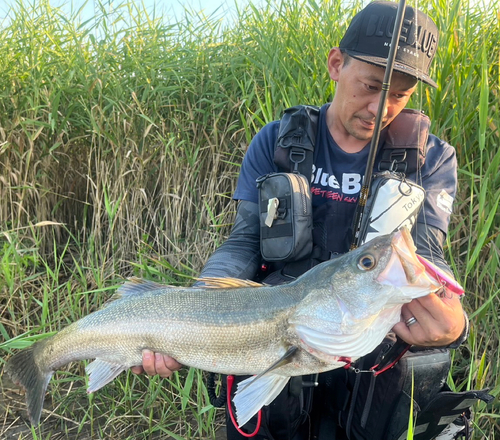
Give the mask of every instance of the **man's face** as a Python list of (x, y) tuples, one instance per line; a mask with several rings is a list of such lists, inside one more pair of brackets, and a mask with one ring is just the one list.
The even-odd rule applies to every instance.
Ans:
[[(385, 69), (350, 57), (348, 64), (344, 64), (344, 57), (339, 50), (332, 49), (329, 56), (329, 70), (331, 78), (337, 82), (335, 97), (332, 103), (334, 114), (334, 131), (347, 138), (351, 137), (358, 141), (369, 141), (373, 134), (382, 88)], [(417, 80), (401, 73), (393, 72), (389, 91), (387, 95), (387, 103), (384, 115), (382, 119), (382, 128), (388, 125), (405, 107), (416, 87)]]

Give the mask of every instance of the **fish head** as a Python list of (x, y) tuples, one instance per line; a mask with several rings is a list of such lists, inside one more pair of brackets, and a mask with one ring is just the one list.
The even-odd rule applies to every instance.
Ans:
[(355, 304), (359, 305), (361, 301), (366, 307), (371, 303), (399, 302), (404, 303), (416, 298), (438, 291), (442, 286), (435, 277), (429, 275), (424, 265), (416, 254), (416, 248), (410, 233), (406, 227), (401, 230), (374, 238), (353, 251), (326, 262), (316, 272), (313, 268), (309, 276), (313, 285), (318, 285), (322, 279), (322, 292), (328, 291), (341, 298), (342, 302), (352, 303), (353, 308), (358, 308)]
[(298, 306), (294, 314), (289, 320), (298, 336), (300, 346), (316, 357), (328, 363), (336, 356), (359, 357), (371, 352), (382, 340), (387, 333), (400, 319), (401, 307), (413, 299), (428, 295), (438, 291), (442, 286), (426, 272), (426, 268), (417, 257), (411, 235), (406, 228), (393, 233), (377, 237), (350, 252), (310, 270), (304, 287), (310, 292)]
[[(437, 291), (441, 289), (441, 285), (436, 277), (429, 274), (425, 266), (422, 261), (422, 257), (417, 256), (414, 242), (408, 229), (405, 227), (391, 234), (390, 235), (390, 246), (381, 246), (377, 263), (380, 265), (378, 273), (375, 278), (376, 282), (381, 285), (389, 285), (397, 288), (400, 293), (406, 297), (411, 299), (426, 295)], [(370, 241), (366, 252), (370, 253)]]
[[(410, 233), (408, 229), (405, 227), (400, 230), (391, 234), (390, 248), (383, 245), (383, 237), (380, 237), (382, 244), (381, 246), (374, 245), (375, 248), (381, 248), (378, 255), (378, 264), (383, 269), (376, 278), (377, 282), (383, 285), (390, 285), (402, 288), (412, 299), (423, 295), (418, 293), (422, 291), (424, 295), (430, 293), (438, 291), (445, 287), (451, 292), (461, 296), (465, 291), (452, 277), (423, 257), (416, 254), (416, 248)], [(370, 249), (370, 241), (366, 250), (368, 254), (375, 252)], [(373, 264), (368, 260), (368, 269)], [(365, 261), (361, 255), (360, 262)]]

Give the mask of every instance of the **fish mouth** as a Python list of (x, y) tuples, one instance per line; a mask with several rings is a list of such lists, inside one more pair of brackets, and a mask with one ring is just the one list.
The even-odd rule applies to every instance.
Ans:
[[(415, 252), (416, 248), (409, 231), (406, 227), (394, 233), (391, 243), (392, 252), (388, 264), (376, 280), (383, 284), (391, 284), (398, 287), (405, 287), (416, 288), (427, 294), (438, 291), (442, 286), (435, 277), (431, 276), (427, 273), (426, 267), (419, 259)], [(415, 294), (414, 289), (410, 289), (413, 291), (412, 296)]]

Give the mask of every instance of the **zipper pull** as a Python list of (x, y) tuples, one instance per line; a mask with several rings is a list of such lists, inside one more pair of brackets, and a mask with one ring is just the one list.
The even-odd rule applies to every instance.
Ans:
[(279, 199), (275, 197), (268, 200), (267, 213), (267, 215), (265, 221), (265, 225), (269, 227), (271, 227), (273, 223), (273, 221), (277, 218), (278, 212), (277, 210), (279, 205)]

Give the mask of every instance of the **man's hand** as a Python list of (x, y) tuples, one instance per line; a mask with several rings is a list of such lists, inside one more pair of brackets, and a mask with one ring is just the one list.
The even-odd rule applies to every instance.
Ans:
[(147, 374), (152, 376), (157, 374), (163, 378), (167, 378), (171, 376), (174, 371), (178, 371), (182, 365), (177, 362), (176, 360), (169, 356), (158, 353), (155, 353), (149, 350), (143, 350), (142, 357), (143, 362), (142, 366), (136, 366), (131, 368), (131, 371), (136, 374), (140, 374), (144, 372)]
[[(393, 331), (406, 342), (413, 345), (422, 346), (446, 346), (457, 340), (461, 335), (465, 328), (465, 320), (462, 305), (458, 295), (445, 290), (443, 295), (433, 294), (413, 300), (409, 303), (402, 306), (402, 321), (398, 323), (393, 327)], [(406, 321), (412, 317), (416, 319), (415, 323), (407, 326)]]

